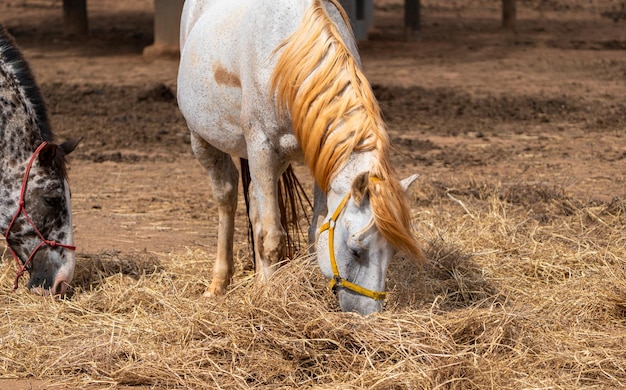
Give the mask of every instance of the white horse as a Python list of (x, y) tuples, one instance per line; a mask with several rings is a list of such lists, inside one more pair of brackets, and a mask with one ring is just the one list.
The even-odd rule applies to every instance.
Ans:
[(405, 192), (417, 175), (400, 182), (393, 171), (389, 158), (390, 143), (380, 111), (369, 84), (363, 75), (355, 42), (345, 13), (336, 0), (186, 0), (181, 21), (181, 57), (178, 79), (178, 103), (190, 129), (193, 152), (209, 174), (219, 213), (218, 241), (213, 280), (205, 296), (224, 294), (233, 274), (233, 235), (239, 173), (231, 157), (248, 159), (251, 178), (250, 215), (255, 245), (256, 271), (261, 282), (268, 279), (283, 258), (286, 234), (280, 223), (277, 181), (292, 161), (304, 158), (316, 180), (314, 216), (308, 239), (316, 240), (317, 258), (323, 274), (329, 278), (343, 310), (368, 314), (382, 309), (387, 266), (396, 249), (421, 262), (424, 257), (411, 232), (410, 215)]

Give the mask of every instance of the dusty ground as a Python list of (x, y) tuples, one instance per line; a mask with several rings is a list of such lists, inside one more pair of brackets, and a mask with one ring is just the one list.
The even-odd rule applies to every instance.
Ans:
[[(462, 0), (445, 7), (434, 1), (423, 1), (423, 32), (418, 42), (402, 42), (400, 2), (378, 1), (373, 39), (360, 45), (365, 72), (375, 89), (397, 150), (394, 160), (402, 175), (420, 172), (422, 180), (451, 190), (468, 182), (497, 184), (514, 191), (520, 184), (544, 186), (586, 201), (606, 202), (626, 196), (626, 52), (626, 20), (613, 21), (600, 14), (620, 6), (620, 1), (529, 1), (520, 3), (518, 31), (513, 33), (500, 30), (498, 1)], [(203, 170), (190, 153), (185, 124), (175, 102), (177, 61), (173, 60), (147, 60), (141, 56), (142, 49), (152, 41), (151, 0), (128, 2), (108, 0), (89, 3), (91, 35), (84, 39), (62, 37), (60, 1), (29, 1), (7, 0), (0, 3), (0, 19), (14, 35), (33, 69), (49, 107), (52, 123), (59, 139), (81, 136), (85, 138), (72, 157), (71, 179), (76, 238), (79, 254), (84, 257), (105, 250), (131, 251), (144, 249), (164, 256), (191, 248), (212, 248), (215, 241), (216, 214)], [(247, 251), (242, 206), (238, 229), (239, 250)], [(520, 200), (532, 207), (532, 199)]]

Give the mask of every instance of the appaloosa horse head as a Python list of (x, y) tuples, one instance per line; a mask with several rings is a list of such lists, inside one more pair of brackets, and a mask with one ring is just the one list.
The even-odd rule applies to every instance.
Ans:
[(52, 295), (63, 295), (72, 279), (75, 265), (69, 185), (67, 181), (65, 157), (77, 146), (79, 138), (58, 145), (54, 144), (43, 100), (27, 64), (4, 27), (0, 24), (0, 229), (6, 241), (7, 246), (17, 262), (18, 270), (14, 288), (18, 287), (18, 280), (26, 270), (30, 275), (28, 286), (31, 290), (41, 293), (49, 291)]

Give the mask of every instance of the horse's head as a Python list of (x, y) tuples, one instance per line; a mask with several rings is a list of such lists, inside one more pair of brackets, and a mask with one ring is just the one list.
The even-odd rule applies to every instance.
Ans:
[[(385, 295), (385, 284), (386, 272), (390, 261), (395, 252), (394, 248), (378, 230), (371, 205), (368, 187), (368, 180), (377, 180), (366, 173), (358, 174), (352, 183), (351, 190), (343, 196), (330, 192), (328, 196), (329, 211), (321, 228), (317, 243), (317, 258), (323, 274), (331, 280), (331, 286), (335, 292), (342, 310), (347, 312), (355, 311), (365, 315), (381, 311)], [(418, 175), (413, 175), (400, 183), (404, 191), (415, 181)]]
[(27, 286), (33, 291), (42, 294), (48, 292), (53, 295), (64, 295), (73, 277), (75, 261), (69, 186), (66, 177), (65, 156), (75, 148), (79, 139), (66, 142), (60, 145), (42, 143), (29, 160), (20, 165), (21, 169), (13, 176), (12, 191), (8, 193), (1, 210), (6, 228), (5, 237), (9, 248), (18, 262), (19, 269), (15, 284), (16, 289), (19, 277), (27, 270), (31, 276)]

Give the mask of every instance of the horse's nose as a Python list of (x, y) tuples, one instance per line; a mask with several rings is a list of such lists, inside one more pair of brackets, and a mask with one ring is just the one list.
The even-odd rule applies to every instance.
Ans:
[(61, 267), (56, 273), (53, 277), (53, 283), (49, 286), (45, 287), (49, 289), (49, 293), (53, 296), (64, 296), (72, 279), (73, 275), (73, 270), (69, 271), (64, 267)]
[(383, 306), (382, 302), (370, 298), (348, 290), (341, 288), (337, 290), (337, 296), (342, 312), (356, 312), (365, 316), (382, 311)]
[(66, 294), (67, 288), (69, 284), (68, 283), (65, 279), (57, 278), (53, 287), (50, 291), (52, 296), (57, 296), (57, 295), (62, 297)]
[(59, 295), (62, 296), (66, 294), (72, 274), (71, 275), (62, 269), (57, 272), (46, 272), (42, 274), (32, 274), (28, 286), (31, 292), (41, 295), (47, 295), (49, 294), (55, 296)]
[(66, 264), (58, 270), (55, 276), (53, 285), (51, 291), (52, 295), (58, 295), (63, 296), (65, 295), (72, 280), (74, 275), (74, 261), (73, 252), (67, 256), (66, 260)]
[(43, 295), (50, 291), (52, 285), (53, 275), (47, 272), (43, 274), (38, 273), (36, 274), (32, 274), (29, 281), (28, 286), (31, 292), (41, 295)]
[(66, 294), (68, 286), (68, 282), (64, 280), (57, 280), (53, 286), (51, 287), (45, 284), (36, 285), (32, 285), (35, 287), (30, 287), (30, 291), (35, 294), (40, 295), (47, 295), (49, 294), (53, 296), (59, 296), (63, 297)]

